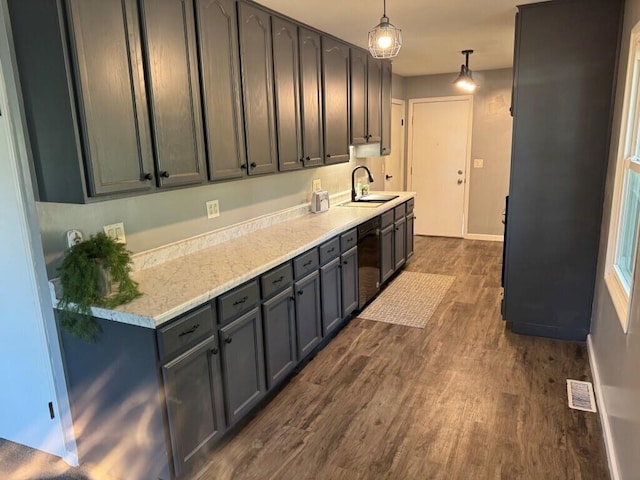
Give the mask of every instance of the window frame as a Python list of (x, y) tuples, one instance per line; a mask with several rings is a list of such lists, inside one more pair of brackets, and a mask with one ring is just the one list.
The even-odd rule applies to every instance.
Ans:
[(624, 333), (628, 333), (630, 318), (630, 307), (636, 271), (638, 252), (640, 245), (637, 229), (635, 233), (635, 258), (633, 258), (631, 284), (628, 291), (622, 278), (616, 267), (616, 261), (620, 244), (620, 233), (622, 226), (623, 201), (626, 197), (626, 189), (629, 170), (640, 174), (640, 22), (632, 29), (630, 42), (620, 134), (616, 155), (615, 168), (615, 180), (612, 205), (609, 228), (605, 272), (605, 282), (615, 308), (620, 323)]

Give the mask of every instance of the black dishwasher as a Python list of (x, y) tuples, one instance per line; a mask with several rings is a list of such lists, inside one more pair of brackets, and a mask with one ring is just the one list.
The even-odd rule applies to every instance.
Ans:
[(361, 309), (378, 293), (380, 286), (380, 238), (379, 240), (381, 222), (378, 216), (358, 226), (358, 276), (359, 308)]

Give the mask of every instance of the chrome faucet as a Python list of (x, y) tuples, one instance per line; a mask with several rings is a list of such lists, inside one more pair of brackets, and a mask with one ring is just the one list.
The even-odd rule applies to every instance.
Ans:
[(367, 166), (362, 165), (358, 165), (352, 172), (352, 182), (351, 187), (352, 185), (351, 194), (351, 200), (352, 202), (356, 201), (355, 180), (355, 174), (358, 169), (365, 169), (368, 175), (368, 178), (369, 182), (374, 182), (374, 180), (370, 171)]

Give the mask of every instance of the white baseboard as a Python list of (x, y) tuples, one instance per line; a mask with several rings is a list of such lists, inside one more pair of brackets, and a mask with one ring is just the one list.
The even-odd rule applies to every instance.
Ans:
[(479, 234), (469, 234), (469, 233), (464, 236), (465, 239), (474, 240), (492, 241), (501, 242), (504, 240), (503, 235), (499, 235)]
[(604, 398), (600, 377), (596, 355), (594, 349), (591, 335), (588, 335), (587, 342), (588, 356), (593, 378), (595, 396), (602, 427), (606, 451), (610, 474), (612, 480), (621, 480), (611, 429), (611, 428)]

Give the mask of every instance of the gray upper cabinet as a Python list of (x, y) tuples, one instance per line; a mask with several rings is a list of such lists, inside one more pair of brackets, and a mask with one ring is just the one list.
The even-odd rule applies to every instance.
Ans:
[(181, 475), (197, 457), (195, 454), (200, 451), (206, 451), (221, 435), (225, 428), (222, 398), (222, 386), (220, 376), (220, 368), (219, 351), (216, 337), (212, 336), (162, 367), (169, 431), (172, 447), (174, 468), (176, 476)]
[(392, 99), (391, 89), (392, 79), (392, 63), (388, 60), (384, 60), (380, 63), (382, 64), (381, 85), (381, 104), (380, 108), (381, 114), (381, 143), (380, 152), (382, 156), (391, 154), (391, 121)]
[(324, 136), (323, 129), (322, 100), (323, 96), (321, 63), (322, 53), (321, 39), (319, 34), (303, 28), (299, 28), (299, 42), (301, 109), (303, 152), (303, 166), (317, 166), (323, 164), (323, 140)]
[(278, 17), (272, 17), (272, 31), (275, 96), (279, 170), (283, 171), (300, 169), (303, 165), (302, 139), (300, 115), (298, 36), (297, 25)]
[(381, 141), (381, 123), (382, 79), (382, 61), (367, 55), (367, 141), (370, 143), (377, 143)]
[(323, 90), (324, 140), (325, 164), (331, 164), (349, 161), (349, 147), (350, 143), (349, 130), (349, 46), (332, 38), (322, 37), (322, 63), (323, 69), (322, 86)]
[(199, 86), (194, 10), (191, 0), (141, 0), (142, 21), (146, 50), (148, 87), (152, 116), (157, 167), (160, 186), (175, 186), (202, 183), (206, 178), (203, 132)]
[(351, 100), (350, 118), (351, 124), (351, 144), (356, 145), (367, 143), (368, 139), (367, 128), (367, 62), (368, 52), (357, 48), (350, 48), (350, 54), (351, 78), (350, 76)]
[(246, 160), (244, 142), (243, 118), (239, 69), (238, 30), (237, 23), (236, 0), (196, 0), (196, 14), (200, 64), (200, 77), (204, 115), (205, 135), (207, 142), (209, 174), (211, 181), (242, 177), (245, 173)]
[[(135, 0), (71, 0), (66, 3), (66, 14), (61, 2), (44, 2), (28, 0), (11, 0), (8, 5), (26, 118), (40, 201), (83, 203), (91, 197), (125, 193), (142, 193), (154, 190), (153, 159), (142, 58), (138, 11)], [(68, 35), (69, 45), (64, 42)]]
[(272, 37), (271, 33), (270, 14), (252, 5), (242, 2), (238, 2), (241, 72), (244, 107), (244, 115), (248, 170), (249, 174), (271, 173), (277, 171), (277, 158), (273, 82)]
[(228, 425), (232, 424), (248, 412), (263, 396), (266, 391), (264, 364), (263, 335), (261, 318), (258, 307), (250, 311), (231, 323), (220, 329), (220, 341), (222, 356), (222, 368), (224, 384), (224, 392), (226, 416)]

